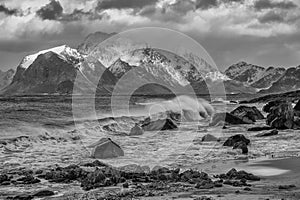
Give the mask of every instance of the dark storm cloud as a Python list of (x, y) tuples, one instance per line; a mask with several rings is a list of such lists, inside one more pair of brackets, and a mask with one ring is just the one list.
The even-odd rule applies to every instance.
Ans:
[(0, 14), (2, 12), (6, 14), (7, 15), (16, 15), (18, 13), (17, 9), (10, 9), (8, 8), (4, 5), (0, 5)]
[(159, 1), (157, 0), (101, 0), (103, 1), (99, 1), (97, 7), (98, 10), (112, 9), (116, 9), (137, 8), (142, 8), (149, 5), (153, 5), (157, 3)]
[(218, 5), (218, 1), (216, 0), (196, 0), (196, 9), (204, 9), (202, 10), (208, 9), (213, 7), (217, 7)]
[(36, 13), (36, 14), (44, 20), (56, 20), (62, 16), (63, 10), (63, 9), (59, 1), (54, 0), (50, 0), (50, 2), (46, 5), (40, 8)]
[(269, 0), (259, 0), (254, 3), (254, 7), (256, 10), (271, 9), (275, 8), (286, 9), (290, 9), (297, 8), (297, 5), (295, 4), (291, 1), (284, 1), (276, 2)]
[(273, 11), (271, 11), (267, 13), (266, 14), (259, 18), (258, 17), (259, 22), (264, 23), (269, 23), (278, 22), (278, 23), (286, 21), (285, 20), (285, 18), (281, 15)]
[(62, 14), (62, 15), (59, 19), (59, 21), (70, 21), (68, 22), (75, 21), (79, 21), (83, 19), (84, 18), (91, 20), (93, 20), (102, 19), (105, 14), (100, 14), (96, 12), (92, 11), (84, 11), (80, 9), (75, 9), (72, 13), (68, 14)]

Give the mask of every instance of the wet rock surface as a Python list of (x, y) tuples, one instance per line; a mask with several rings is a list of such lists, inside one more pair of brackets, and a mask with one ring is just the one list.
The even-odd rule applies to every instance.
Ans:
[(124, 156), (124, 152), (120, 146), (109, 138), (102, 138), (96, 143), (90, 146), (91, 147), (93, 147), (93, 149), (91, 157), (100, 159), (115, 158), (120, 156)]
[(240, 118), (245, 121), (249, 122), (250, 123), (257, 122), (255, 121), (260, 120), (264, 119), (264, 117), (262, 113), (254, 106), (251, 107), (247, 106), (239, 106), (239, 107), (230, 112), (232, 114)]
[(270, 126), (277, 129), (292, 129), (294, 126), (294, 110), (291, 103), (289, 102), (277, 101), (274, 101), (270, 102), (264, 106), (263, 110), (268, 113), (266, 123)]
[[(38, 182), (30, 183), (26, 180), (38, 180), (43, 179), (53, 183), (68, 184), (78, 182), (81, 188), (86, 191), (94, 189), (116, 186), (126, 189), (123, 193), (119, 193), (112, 196), (106, 196), (107, 199), (119, 199), (116, 197), (123, 197), (158, 196), (172, 192), (184, 192), (197, 189), (200, 190), (204, 190), (223, 187), (224, 184), (236, 187), (248, 187), (252, 186), (246, 182), (249, 181), (258, 181), (260, 178), (244, 171), (238, 171), (233, 169), (228, 172), (229, 173), (217, 175), (213, 177), (206, 173), (196, 170), (190, 169), (184, 171), (178, 168), (173, 169), (157, 166), (150, 170), (149, 166), (129, 165), (117, 168), (108, 165), (96, 160), (94, 162), (88, 163), (84, 163), (80, 165), (70, 165), (66, 167), (62, 167), (58, 166), (46, 169), (36, 170), (29, 178), (23, 179), (23, 176), (16, 173), (13, 176), (20, 176), (24, 184), (39, 184)], [(10, 196), (6, 199), (33, 199), (38, 197), (40, 198), (55, 195), (55, 191), (44, 189), (38, 191)], [(1, 175), (1, 181), (10, 181), (9, 176)], [(89, 170), (85, 169), (87, 166)], [(12, 181), (10, 184), (14, 184)]]
[(211, 122), (210, 125), (210, 126), (231, 125), (248, 124), (253, 124), (253, 121), (247, 121), (242, 119), (237, 116), (234, 115), (230, 113), (216, 113), (213, 117)]

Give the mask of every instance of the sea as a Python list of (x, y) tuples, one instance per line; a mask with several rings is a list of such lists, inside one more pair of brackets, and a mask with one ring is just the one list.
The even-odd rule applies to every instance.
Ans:
[[(119, 166), (131, 164), (146, 165), (150, 167), (161, 166), (187, 168), (192, 168), (201, 163), (234, 159), (242, 157), (241, 152), (222, 146), (222, 142), (234, 134), (243, 134), (251, 140), (247, 159), (256, 159), (263, 156), (295, 156), (300, 152), (300, 131), (283, 130), (276, 136), (265, 138), (255, 138), (256, 132), (248, 132), (247, 129), (254, 126), (265, 126), (265, 119), (250, 125), (243, 125), (229, 126), (225, 129), (221, 126), (209, 126), (209, 119), (204, 119), (193, 121), (182, 121), (177, 130), (172, 130), (147, 132), (139, 136), (127, 136), (131, 128), (138, 122), (153, 114), (151, 105), (163, 101), (167, 101), (174, 97), (149, 97), (141, 96), (135, 97), (121, 96), (113, 99), (107, 96), (98, 97), (76, 96), (40, 95), (37, 96), (0, 97), (0, 170), (5, 170), (20, 167), (38, 168), (47, 166), (76, 164), (93, 160), (89, 146), (104, 137), (110, 138), (122, 147), (126, 156), (103, 161), (114, 166)], [(226, 99), (209, 100), (216, 113), (230, 111), (239, 106), (237, 98)], [(221, 142), (201, 142), (201, 138), (206, 134), (210, 134), (220, 138)], [(264, 104), (251, 104), (261, 110)], [(157, 107), (157, 111), (164, 111), (163, 108)], [(201, 99), (208, 99), (202, 95)]]

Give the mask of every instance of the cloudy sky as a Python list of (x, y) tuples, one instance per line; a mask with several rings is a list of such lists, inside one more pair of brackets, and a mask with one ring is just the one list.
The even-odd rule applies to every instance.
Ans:
[(138, 27), (153, 26), (168, 28), (182, 32), (197, 40), (209, 53), (221, 69), (242, 60), (248, 62), (264, 66), (282, 66), (287, 67), (300, 65), (300, 0), (294, 0), (56, 0), (0, 0), (0, 69), (4, 70), (17, 67), (22, 57), (35, 51), (65, 44), (75, 47), (89, 34), (97, 31), (106, 32), (118, 32)]

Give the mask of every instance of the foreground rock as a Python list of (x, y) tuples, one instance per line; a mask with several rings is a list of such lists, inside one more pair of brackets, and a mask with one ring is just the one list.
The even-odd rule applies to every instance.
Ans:
[(232, 114), (228, 113), (216, 113), (213, 117), (211, 122), (210, 125), (211, 126), (215, 126), (232, 125), (247, 124), (251, 124), (254, 122), (246, 121)]
[(232, 114), (240, 118), (244, 121), (251, 123), (258, 121), (256, 120), (260, 120), (264, 119), (264, 117), (260, 111), (254, 106), (252, 107), (244, 106), (240, 106), (233, 111), (229, 113)]
[(273, 130), (271, 131), (257, 134), (256, 137), (266, 137), (278, 135), (278, 130)]
[(291, 103), (290, 102), (278, 101), (274, 101), (270, 102), (264, 106), (263, 110), (268, 113), (266, 123), (273, 128), (280, 129), (292, 129), (294, 126), (294, 110)]
[(121, 147), (109, 138), (102, 138), (96, 143), (88, 147), (93, 147), (91, 157), (99, 159), (104, 159), (113, 158), (117, 157), (124, 156), (124, 152)]
[[(212, 189), (221, 187), (225, 184), (235, 187), (252, 187), (247, 181), (258, 181), (260, 178), (244, 171), (238, 171), (234, 169), (225, 174), (216, 175), (214, 179), (206, 173), (201, 171), (189, 169), (190, 170), (182, 170), (178, 168), (169, 168), (157, 166), (150, 170), (149, 166), (129, 165), (116, 168), (96, 160), (91, 163), (86, 163), (79, 165), (70, 165), (66, 167), (61, 167), (56, 165), (53, 167), (36, 170), (33, 172), (33, 176), (43, 179), (53, 183), (77, 185), (79, 183), (82, 189), (88, 191), (93, 189), (109, 187), (109, 189), (101, 189), (95, 190), (91, 194), (97, 194), (97, 199), (143, 199), (143, 197), (149, 197), (154, 196), (158, 197), (175, 193), (189, 192), (202, 190), (206, 191)], [(27, 199), (44, 198), (58, 193), (47, 189), (30, 192), (24, 192), (24, 194), (8, 197), (8, 199)], [(24, 174), (23, 170), (15, 173), (18, 174)], [(69, 199), (78, 199), (74, 196)], [(69, 185), (61, 186), (67, 188)], [(93, 196), (87, 196), (88, 199)], [(5, 176), (4, 179), (7, 180)]]

